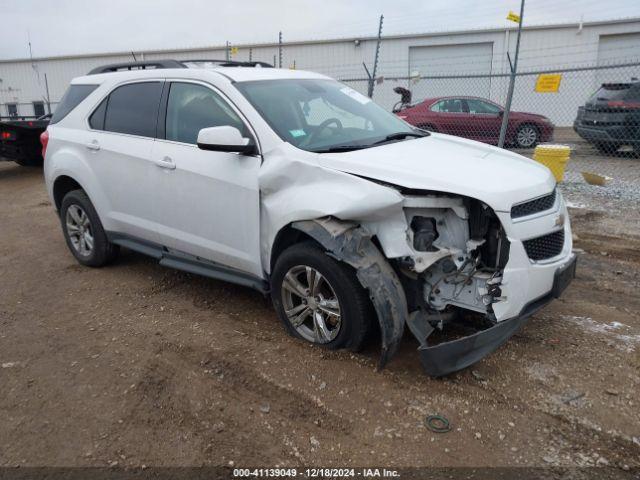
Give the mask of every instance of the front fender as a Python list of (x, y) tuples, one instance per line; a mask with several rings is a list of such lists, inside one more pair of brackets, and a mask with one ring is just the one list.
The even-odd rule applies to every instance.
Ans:
[(395, 353), (402, 338), (408, 314), (405, 292), (397, 275), (387, 260), (373, 242), (370, 233), (364, 228), (353, 223), (340, 221), (327, 217), (319, 220), (293, 222), (292, 226), (317, 240), (333, 257), (350, 265), (356, 270), (357, 277), (363, 287), (367, 289), (377, 314), (382, 338), (382, 349), (378, 367), (382, 369)]

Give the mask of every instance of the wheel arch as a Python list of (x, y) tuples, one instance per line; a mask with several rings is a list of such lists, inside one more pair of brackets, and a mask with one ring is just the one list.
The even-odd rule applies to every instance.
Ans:
[(322, 247), (322, 245), (315, 239), (306, 233), (293, 227), (291, 223), (281, 228), (276, 235), (271, 247), (269, 260), (270, 272), (273, 272), (273, 269), (278, 258), (286, 249), (293, 245), (306, 241), (312, 241)]
[(81, 184), (74, 178), (68, 175), (60, 175), (54, 180), (53, 185), (53, 198), (55, 205), (56, 210), (59, 211), (61, 207), (64, 196), (71, 191), (80, 189), (87, 193)]

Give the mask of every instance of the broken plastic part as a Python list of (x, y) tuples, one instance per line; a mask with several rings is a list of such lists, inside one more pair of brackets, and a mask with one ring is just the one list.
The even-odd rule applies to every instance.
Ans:
[(395, 353), (402, 338), (408, 315), (406, 297), (400, 280), (391, 266), (373, 242), (370, 233), (364, 228), (353, 223), (340, 221), (332, 218), (324, 218), (319, 220), (295, 222), (291, 225), (315, 239), (337, 259), (346, 263), (353, 267), (362, 286), (367, 289), (377, 314), (382, 338), (382, 348), (378, 366), (381, 370)]

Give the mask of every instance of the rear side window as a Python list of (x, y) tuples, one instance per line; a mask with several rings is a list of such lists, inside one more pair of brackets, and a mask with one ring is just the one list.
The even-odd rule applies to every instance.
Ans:
[[(162, 82), (143, 82), (121, 86), (116, 89), (109, 95), (106, 107), (106, 113), (104, 119), (104, 130), (114, 132), (149, 137), (154, 137), (158, 111), (162, 90)], [(101, 103), (94, 115), (103, 107)], [(97, 116), (96, 124), (100, 123)]]
[(104, 130), (104, 126), (106, 110), (107, 105), (108, 101), (108, 96), (100, 104), (96, 110), (92, 114), (89, 119), (89, 123), (92, 129), (97, 130)]
[(99, 86), (97, 85), (70, 85), (54, 112), (50, 121), (50, 124), (55, 124), (64, 118), (90, 94)]

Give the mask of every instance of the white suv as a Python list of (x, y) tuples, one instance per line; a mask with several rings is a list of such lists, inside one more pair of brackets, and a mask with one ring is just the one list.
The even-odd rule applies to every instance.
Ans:
[[(73, 80), (42, 139), (47, 190), (59, 214), (68, 248), (80, 263), (97, 268), (115, 259), (121, 246), (152, 256), (163, 265), (251, 287), (271, 295), (276, 311), (290, 334), (324, 347), (358, 349), (372, 330), (378, 328), (382, 342), (381, 367), (394, 355), (406, 324), (419, 342), (420, 359), (429, 375), (443, 375), (476, 362), (508, 339), (532, 313), (561, 293), (576, 273), (567, 208), (548, 169), (520, 155), (465, 139), (415, 129), (348, 86), (316, 73), (260, 67), (160, 61), (144, 64), (107, 66)], [(464, 324), (467, 335), (439, 343), (439, 337), (456, 331), (453, 324)]]

